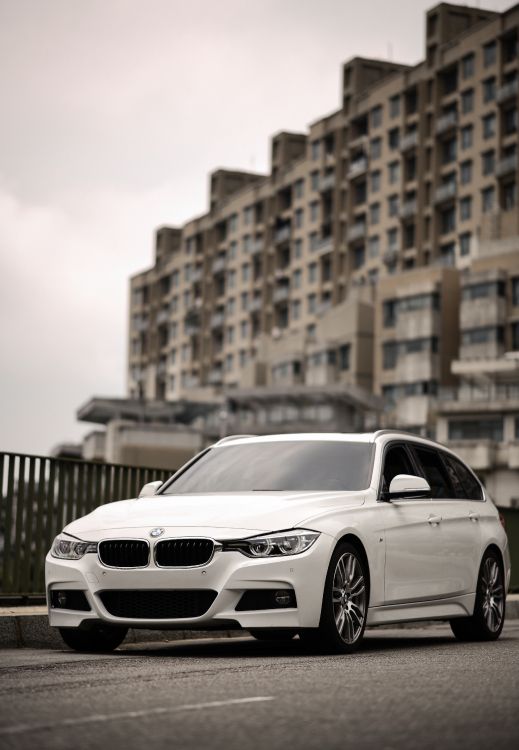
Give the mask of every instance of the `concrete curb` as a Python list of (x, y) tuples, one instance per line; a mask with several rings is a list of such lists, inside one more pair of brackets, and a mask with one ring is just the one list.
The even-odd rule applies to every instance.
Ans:
[[(47, 610), (45, 606), (35, 607), (8, 607), (0, 608), (0, 649), (11, 648), (46, 648), (63, 649), (64, 645), (56, 629), (49, 627), (47, 615)], [(125, 643), (135, 643), (164, 642), (190, 639), (211, 638), (225, 638), (242, 637), (247, 632), (242, 630), (228, 631), (201, 631), (187, 630), (169, 631), (130, 629)], [(508, 595), (506, 620), (519, 620), (519, 594)], [(390, 627), (415, 628), (426, 623), (409, 623)], [(438, 623), (429, 622), (433, 625)]]

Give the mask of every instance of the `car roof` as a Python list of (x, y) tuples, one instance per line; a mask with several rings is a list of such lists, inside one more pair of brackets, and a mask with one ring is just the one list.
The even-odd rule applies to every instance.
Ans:
[(290, 433), (262, 435), (230, 435), (215, 443), (214, 447), (225, 447), (231, 445), (236, 445), (254, 443), (261, 443), (297, 441), (340, 442), (373, 443), (378, 439), (403, 438), (432, 445), (439, 446), (434, 441), (403, 431), (386, 429), (363, 433), (348, 433), (330, 432), (308, 433)]

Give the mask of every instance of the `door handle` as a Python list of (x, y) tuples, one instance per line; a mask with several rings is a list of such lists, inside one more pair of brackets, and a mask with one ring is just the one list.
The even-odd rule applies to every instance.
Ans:
[(438, 515), (430, 515), (428, 519), (428, 523), (431, 525), (438, 525), (442, 521), (442, 517)]
[(470, 513), (469, 511), (469, 517), (472, 522), (476, 522), (479, 521), (480, 516), (479, 513), (476, 513), (471, 511)]

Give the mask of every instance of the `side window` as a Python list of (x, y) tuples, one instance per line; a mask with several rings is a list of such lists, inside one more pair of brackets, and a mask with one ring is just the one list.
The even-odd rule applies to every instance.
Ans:
[(422, 448), (415, 445), (413, 449), (422, 468), (425, 477), (430, 485), (432, 497), (436, 499), (449, 498), (454, 497), (454, 491), (450, 484), (448, 475), (438, 452), (434, 450)]
[(382, 491), (388, 491), (392, 479), (399, 474), (415, 474), (415, 472), (406, 449), (401, 445), (396, 445), (388, 449), (385, 454), (384, 459), (383, 478)]
[(454, 497), (457, 499), (467, 499), (468, 495), (457, 470), (455, 461), (447, 453), (441, 453), (447, 474), (454, 491)]
[(452, 463), (463, 487), (465, 497), (471, 500), (476, 500), (483, 501), (483, 495), (481, 487), (479, 483), (474, 476), (462, 462), (454, 458), (449, 456), (449, 459)]

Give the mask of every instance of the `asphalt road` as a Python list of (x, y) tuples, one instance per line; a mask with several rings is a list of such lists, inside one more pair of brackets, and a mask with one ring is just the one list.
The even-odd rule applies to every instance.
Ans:
[(460, 644), (453, 639), (447, 627), (410, 630), (374, 630), (368, 633), (363, 649), (353, 656), (328, 656), (307, 654), (296, 640), (288, 646), (275, 646), (246, 639), (192, 641), (156, 646), (149, 644), (128, 646), (109, 656), (75, 654), (69, 651), (18, 650), (0, 651), (0, 748), (70, 750), (94, 749), (125, 750), (236, 748), (243, 750), (366, 748), (386, 749), (519, 748), (519, 623), (509, 623), (497, 644)]

